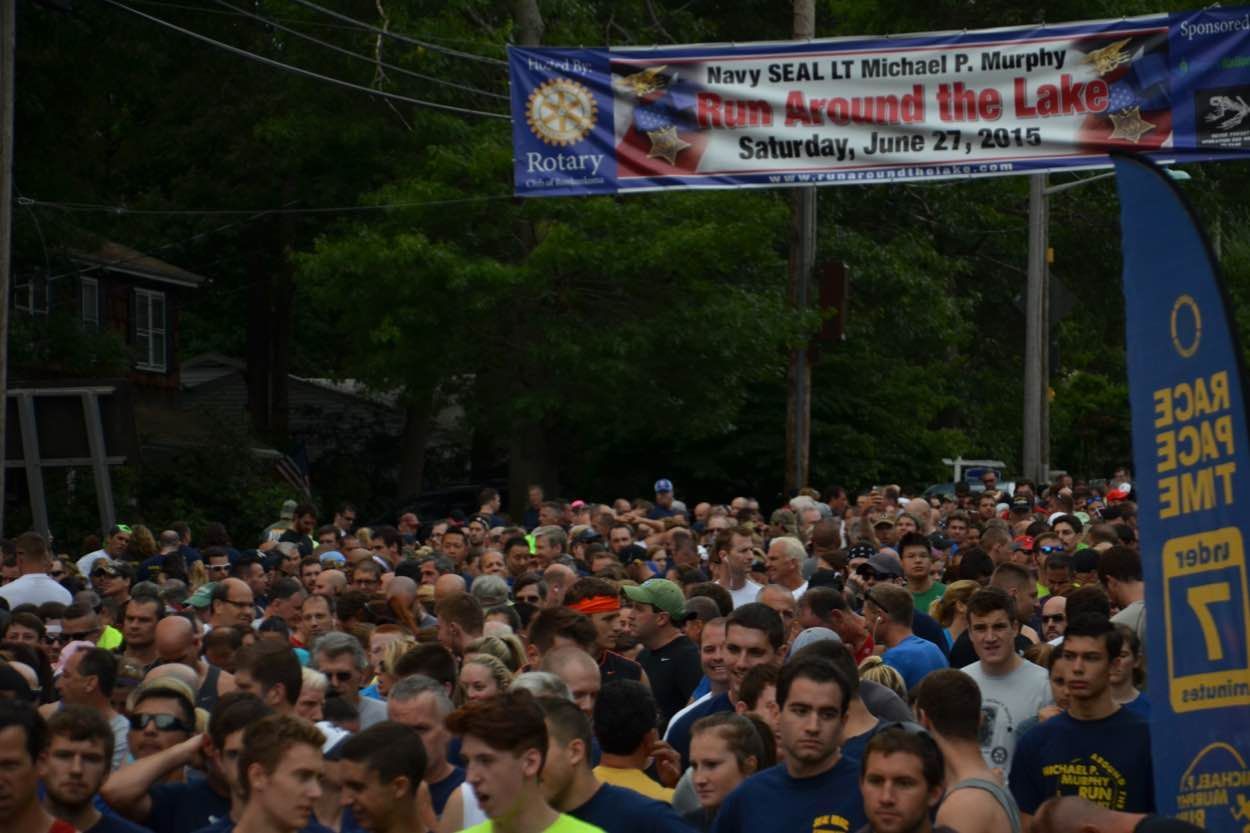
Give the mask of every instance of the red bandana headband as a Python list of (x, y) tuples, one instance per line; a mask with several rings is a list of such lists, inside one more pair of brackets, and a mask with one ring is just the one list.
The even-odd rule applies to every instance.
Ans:
[(588, 615), (599, 613), (617, 612), (621, 607), (619, 596), (600, 595), (586, 598), (567, 606), (573, 610)]

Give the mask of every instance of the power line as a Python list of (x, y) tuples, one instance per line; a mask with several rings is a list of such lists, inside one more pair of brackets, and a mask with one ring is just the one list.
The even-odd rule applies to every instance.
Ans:
[[(159, 0), (129, 0), (132, 4), (165, 8), (178, 9), (212, 15), (242, 17), (245, 13), (220, 10), (198, 6)], [(319, 28), (358, 32), (360, 27), (282, 16), (273, 16), (269, 19)], [(505, 49), (503, 44), (469, 38), (459, 38), (427, 35), (426, 39), (448, 43), (462, 43), (491, 49)]]
[(360, 21), (307, 0), (291, 0), (299, 5), (315, 10), (349, 24), (404, 42), (448, 55), (495, 65), (506, 66), (506, 62), (498, 59), (453, 49), (380, 28), (366, 22)]
[(364, 93), (429, 108), (511, 121), (510, 115), (466, 108), (418, 99), (360, 85), (282, 62), (221, 42), (133, 8), (115, 0), (102, 0), (106, 3), (200, 41), (252, 60), (293, 73)]
[(453, 199), (416, 202), (299, 208), (287, 206), (269, 209), (248, 208), (244, 209), (199, 208), (187, 209), (132, 209), (125, 206), (74, 202), (58, 202), (22, 197), (17, 200), (18, 205), (57, 209), (70, 212), (99, 212), (120, 215), (151, 216), (210, 216), (253, 215), (257, 218), (268, 215), (303, 214), (354, 213), (475, 203), (514, 198), (510, 193)]
[[(168, 249), (189, 244), (205, 237), (225, 231), (235, 227), (245, 225), (277, 211), (259, 211), (244, 219), (231, 222), (196, 234), (186, 239), (165, 244), (152, 250), (154, 252), (161, 252)], [(132, 256), (102, 263), (92, 264), (87, 268), (116, 268), (149, 257), (150, 253), (137, 253)], [(74, 269), (46, 278), (50, 281), (78, 274), (82, 269)], [(52, 204), (26, 198), (21, 198), (18, 202), (30, 205), (48, 206)]]
[(475, 87), (450, 81), (410, 70), (337, 46), (276, 22), (272, 19), (236, 8), (223, 0), (216, 0), (217, 3), (241, 16), (252, 19), (338, 53), (385, 68), (398, 73), (477, 94), (505, 101), (509, 100), (507, 96), (479, 89)]

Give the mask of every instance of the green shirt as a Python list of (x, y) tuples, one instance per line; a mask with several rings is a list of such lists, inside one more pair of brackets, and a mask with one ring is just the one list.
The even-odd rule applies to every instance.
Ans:
[[(605, 833), (600, 828), (579, 820), (567, 814), (560, 814), (556, 821), (542, 833)], [(489, 820), (465, 829), (462, 833), (494, 833), (493, 821)]]
[(927, 590), (921, 593), (912, 592), (915, 610), (920, 613), (929, 614), (930, 606), (933, 601), (941, 598), (944, 594), (947, 586), (940, 582), (934, 582), (932, 586)]

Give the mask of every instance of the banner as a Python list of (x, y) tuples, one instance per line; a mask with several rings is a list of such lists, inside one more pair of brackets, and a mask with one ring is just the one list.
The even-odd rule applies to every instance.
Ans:
[(1250, 148), (1250, 8), (1240, 7), (1096, 22), (881, 38), (845, 38), (798, 43), (599, 49), (509, 49), (516, 194), (523, 196), (599, 194), (670, 188), (774, 187), (947, 179), (1109, 166), (1108, 150), (1127, 149), (1163, 160), (1194, 161), (1244, 155)]
[(1145, 583), (1151, 727), (1156, 793), (1160, 813), (1179, 816), (1207, 830), (1242, 833), (1250, 823), (1250, 651), (1247, 644), (1250, 604), (1245, 543), (1250, 536), (1250, 464), (1240, 345), (1211, 253), (1181, 197), (1163, 173), (1144, 162), (1120, 157), (1115, 162), (1122, 217), (1127, 347), (1139, 532)]

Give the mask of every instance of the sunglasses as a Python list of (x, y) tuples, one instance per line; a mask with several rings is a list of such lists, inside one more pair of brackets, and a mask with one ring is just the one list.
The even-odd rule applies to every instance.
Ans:
[(50, 572), (49, 575), (56, 580), (60, 580), (68, 575), (67, 571), (63, 570), (59, 570)]
[(44, 641), (50, 644), (57, 643), (64, 645), (72, 641), (87, 641), (94, 642), (98, 638), (96, 630), (77, 633), (68, 633), (64, 632), (47, 634)]
[(336, 682), (348, 682), (355, 674), (355, 672), (349, 671), (326, 671), (328, 672), (323, 672), (327, 678)]
[(160, 714), (156, 715), (146, 714), (136, 714), (129, 717), (130, 728), (135, 731), (142, 731), (150, 724), (155, 724), (157, 731), (177, 731), (192, 732), (195, 727), (189, 727), (180, 719), (172, 715)]
[(1055, 614), (1051, 615), (1042, 615), (1041, 619), (1043, 623), (1052, 622), (1062, 622), (1066, 620), (1065, 614)]
[(1061, 545), (1043, 545), (1038, 548), (1038, 551), (1045, 554), (1063, 553), (1067, 550)]

